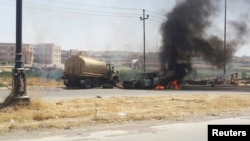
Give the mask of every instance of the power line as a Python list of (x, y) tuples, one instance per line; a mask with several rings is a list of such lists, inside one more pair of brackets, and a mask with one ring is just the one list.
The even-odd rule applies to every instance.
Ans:
[(35, 6), (37, 5), (43, 7), (54, 8), (68, 10), (77, 11), (84, 12), (99, 13), (104, 14), (102, 13), (108, 14), (123, 15), (130, 16), (134, 16), (132, 15), (137, 16), (141, 14), (129, 13), (120, 13), (107, 11), (103, 11), (89, 10), (85, 10), (72, 8), (68, 8), (57, 6), (49, 6), (40, 4), (30, 3), (24, 3), (26, 4), (30, 4), (31, 6)]
[(124, 14), (133, 15), (137, 15), (137, 16), (141, 14), (129, 13), (116, 13), (108, 11), (103, 11), (89, 10), (76, 9), (72, 8), (68, 8), (55, 6), (49, 6), (40, 4), (30, 3), (24, 3), (27, 4), (35, 5), (48, 7), (55, 8), (64, 9), (81, 11), (88, 12), (99, 12), (103, 13), (116, 14)]
[(124, 15), (110, 14), (91, 13), (87, 13), (80, 11), (68, 11), (57, 9), (53, 9), (41, 8), (29, 6), (25, 6), (25, 7), (39, 10), (47, 10), (51, 11), (62, 12), (70, 14), (74, 14), (87, 15), (98, 16), (102, 16), (117, 17), (134, 17), (134, 18), (137, 16), (128, 15)]
[[(87, 6), (93, 7), (106, 8), (117, 9), (122, 10), (120, 9), (129, 10), (134, 10), (138, 11), (139, 10), (141, 11), (142, 9), (135, 8), (131, 8), (117, 7), (106, 6), (94, 5), (88, 4), (78, 3), (68, 2), (57, 0), (51, 0), (51, 2), (55, 2), (63, 4), (68, 4), (75, 5), (80, 6), (78, 5)], [(154, 15), (150, 15), (156, 18), (156, 19), (160, 19), (163, 20), (161, 19), (166, 18), (165, 15), (158, 12), (157, 12), (150, 10), (144, 10), (149, 12), (155, 15), (153, 16)], [(137, 15), (139, 15), (138, 13)]]
[[(35, 7), (37, 6), (32, 3), (25, 3), (24, 7), (25, 7), (38, 10), (44, 10), (60, 12), (75, 14), (91, 15), (94, 16), (102, 16), (119, 17), (135, 17), (140, 14), (126, 13), (116, 13), (104, 11), (98, 11), (84, 10), (69, 8), (59, 7), (55, 6), (57, 7), (51, 6), (46, 6), (46, 9), (45, 6), (46, 5), (36, 4), (41, 7)], [(0, 4), (12, 6), (15, 6), (15, 4), (7, 3), (1, 3), (0, 1)], [(49, 9), (51, 8), (55, 8), (57, 9)], [(66, 10), (71, 10), (69, 11), (64, 11)], [(30, 4), (31, 6), (28, 5)], [(51, 7), (49, 8), (47, 7)]]
[(165, 21), (162, 21), (155, 19), (150, 18), (149, 21), (154, 22), (160, 24), (164, 22)]
[(165, 15), (161, 13), (150, 10), (146, 9), (148, 13), (149, 11), (150, 13), (155, 15), (159, 15), (163, 17), (165, 17)]
[[(23, 3), (26, 4), (23, 6), (30, 8), (43, 10), (47, 10), (53, 11), (49, 8), (55, 8), (60, 10), (71, 10), (66, 12), (66, 13), (70, 13), (81, 14), (99, 16), (112, 16), (119, 17), (119, 15), (122, 17), (128, 17), (137, 16), (141, 14), (133, 13), (114, 12), (106, 11), (88, 10), (78, 9), (74, 8), (70, 8), (57, 6), (52, 6), (35, 3), (27, 2)], [(80, 6), (97, 7), (102, 8), (117, 9), (122, 10), (120, 9), (126, 10), (130, 10), (137, 11), (142, 9), (134, 8), (117, 7), (105, 6), (95, 5), (79, 3), (68, 2), (57, 0), (51, 0), (48, 2), (53, 3), (58, 3), (66, 5), (71, 5)], [(146, 10), (149, 12), (155, 15), (150, 15), (156, 20), (154, 21), (161, 22), (158, 20), (164, 20), (165, 16), (164, 15), (151, 10)], [(6, 5), (13, 5), (8, 3), (6, 3), (4, 4)], [(31, 5), (32, 6), (27, 6), (27, 5)], [(56, 10), (52, 10), (54, 11), (58, 11)], [(38, 6), (40, 7), (35, 7)], [(3, 4), (5, 3), (1, 3)], [(62, 11), (64, 12), (66, 11)], [(44, 8), (45, 7), (47, 8)], [(83, 12), (85, 13), (82, 13)]]
[(52, 0), (49, 2), (54, 2), (63, 4), (67, 4), (68, 6), (68, 4), (77, 5), (85, 6), (94, 7), (104, 8), (119, 9), (134, 10), (138, 10), (136, 11), (141, 10), (143, 9), (134, 8), (130, 8), (120, 7), (106, 6), (94, 5), (88, 4), (78, 3), (68, 2), (56, 0)]
[(150, 15), (150, 17), (154, 17), (153, 18), (158, 20), (162, 20), (162, 21), (166, 19), (164, 18), (160, 18), (153, 15)]

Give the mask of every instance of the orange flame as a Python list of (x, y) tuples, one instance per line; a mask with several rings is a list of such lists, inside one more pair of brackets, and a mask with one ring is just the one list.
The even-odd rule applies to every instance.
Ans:
[(174, 89), (176, 90), (180, 89), (180, 81), (176, 80), (175, 79), (172, 83), (174, 84)]
[(159, 85), (155, 87), (155, 89), (160, 90), (161, 90), (165, 89), (165, 86)]
[(177, 90), (180, 89), (180, 81), (179, 80), (175, 80), (170, 82), (165, 86), (161, 85), (156, 86), (155, 89), (160, 90), (167, 89), (165, 88), (169, 89), (173, 89)]

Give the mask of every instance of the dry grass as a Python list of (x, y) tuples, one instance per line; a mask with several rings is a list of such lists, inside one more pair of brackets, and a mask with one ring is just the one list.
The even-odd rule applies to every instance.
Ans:
[[(27, 81), (26, 82), (28, 86), (47, 86), (56, 87), (60, 87), (64, 86), (62, 82), (63, 81), (57, 81), (48, 79), (40, 78), (27, 78)], [(6, 83), (8, 85), (6, 86), (11, 86), (12, 80), (12, 78), (2, 77), (0, 77), (0, 82)]]
[(59, 87), (64, 86), (62, 82), (63, 81), (57, 81), (48, 79), (36, 78), (28, 78), (27, 81), (27, 85), (30, 86), (46, 86)]
[(48, 102), (38, 97), (31, 97), (31, 102), (29, 106), (17, 106), (5, 108), (0, 110), (0, 132), (6, 132), (12, 129), (22, 129), (29, 130), (49, 128), (66, 128), (89, 125), (102, 123), (106, 123), (142, 120), (150, 120), (154, 119), (159, 120), (182, 120), (196, 118), (201, 118), (209, 116), (226, 116), (245, 113), (249, 113), (250, 109), (250, 95), (237, 94), (233, 95), (214, 95), (203, 94), (199, 95), (166, 96), (125, 97), (97, 98), (74, 99), (67, 101)]

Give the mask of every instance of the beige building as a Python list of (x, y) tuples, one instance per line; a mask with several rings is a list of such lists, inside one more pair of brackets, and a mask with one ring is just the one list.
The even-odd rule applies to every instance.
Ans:
[[(12, 64), (15, 62), (15, 54), (16, 44), (14, 43), (0, 43), (0, 58), (1, 62), (13, 63)], [(34, 48), (35, 46), (31, 44), (22, 44), (23, 62), (25, 64), (33, 64), (34, 52)]]
[(65, 63), (65, 61), (69, 58), (68, 51), (64, 50), (61, 50), (61, 63)]
[(52, 43), (46, 43), (44, 44), (37, 44), (35, 48), (34, 61), (34, 63), (42, 64), (47, 65), (61, 65), (61, 47), (56, 45)]
[(88, 56), (86, 51), (81, 51), (73, 49), (69, 49), (71, 50), (61, 50), (61, 62), (64, 64), (67, 59), (69, 58), (73, 55), (77, 55)]
[(24, 64), (33, 64), (34, 58), (34, 54), (35, 52), (34, 51), (35, 45), (29, 44), (23, 44), (22, 46), (22, 50), (23, 54)]

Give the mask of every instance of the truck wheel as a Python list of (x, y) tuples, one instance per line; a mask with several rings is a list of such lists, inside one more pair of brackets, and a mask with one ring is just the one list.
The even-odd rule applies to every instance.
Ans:
[(95, 87), (100, 87), (100, 79), (99, 78), (95, 78), (93, 79), (92, 80), (92, 86)]
[(68, 80), (68, 83), (64, 85), (68, 88), (73, 87), (73, 81), (72, 80)]
[(102, 84), (102, 88), (107, 89), (112, 89), (114, 86), (111, 84), (107, 83), (103, 85)]
[(91, 79), (87, 78), (85, 80), (85, 88), (91, 88), (91, 83), (92, 85)]

